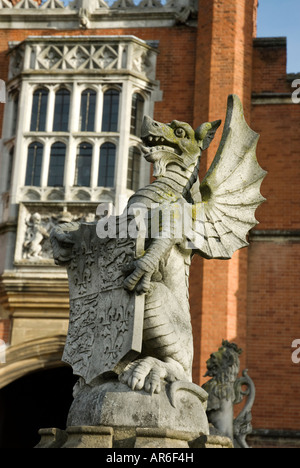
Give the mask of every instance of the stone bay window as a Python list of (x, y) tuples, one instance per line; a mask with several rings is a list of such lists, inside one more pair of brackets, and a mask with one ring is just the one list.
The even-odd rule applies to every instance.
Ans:
[[(11, 44), (10, 59), (10, 74), (7, 86), (8, 95), (2, 143), (4, 159), (8, 162), (3, 166), (7, 173), (3, 180), (10, 180), (10, 186), (0, 187), (2, 192), (7, 194), (10, 204), (10, 216), (16, 216), (19, 207), (19, 222), (15, 260), (16, 265), (50, 262), (49, 240), (44, 233), (57, 223), (79, 219), (94, 219), (98, 203), (113, 202), (118, 212), (122, 211), (132, 193), (149, 182), (150, 176), (149, 170), (140, 150), (140, 132), (143, 115), (153, 115), (154, 102), (160, 98), (159, 83), (155, 81), (157, 49), (133, 36), (106, 36), (60, 37), (28, 37), (24, 42)], [(26, 240), (34, 232), (39, 232), (38, 238), (41, 249), (30, 249)], [(5, 222), (5, 214), (2, 208), (1, 222)]]

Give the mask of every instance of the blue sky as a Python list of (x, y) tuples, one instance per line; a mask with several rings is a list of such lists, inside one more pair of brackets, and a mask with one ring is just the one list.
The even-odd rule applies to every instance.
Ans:
[(287, 37), (288, 43), (288, 64), (287, 68), (288, 73), (293, 73), (300, 72), (300, 0), (259, 0), (258, 21), (258, 37)]

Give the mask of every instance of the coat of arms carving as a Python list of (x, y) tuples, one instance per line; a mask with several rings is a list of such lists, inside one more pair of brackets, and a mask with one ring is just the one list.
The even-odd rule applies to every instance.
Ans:
[[(72, 223), (69, 244), (65, 247), (69, 252), (69, 257), (66, 261), (70, 288), (70, 318), (68, 334), (63, 357), (63, 361), (71, 365), (75, 374), (84, 378), (85, 382), (89, 384), (97, 377), (114, 372), (118, 374), (141, 352), (142, 342), (144, 304), (144, 296), (134, 294), (124, 289), (125, 270), (135, 258), (144, 244), (142, 239), (124, 238), (99, 238), (96, 231), (96, 223)], [(61, 227), (62, 232), (71, 228), (69, 224)]]

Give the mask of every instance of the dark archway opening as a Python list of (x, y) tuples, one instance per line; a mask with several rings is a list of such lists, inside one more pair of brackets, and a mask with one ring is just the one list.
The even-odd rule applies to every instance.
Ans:
[(38, 432), (40, 428), (50, 428), (54, 427), (62, 429), (66, 429), (66, 422), (69, 409), (73, 400), (72, 393), (73, 387), (78, 378), (74, 376), (71, 368), (67, 367), (61, 367), (53, 369), (40, 371), (25, 376), (17, 380), (0, 390), (0, 448), (32, 448), (36, 446), (40, 439)]

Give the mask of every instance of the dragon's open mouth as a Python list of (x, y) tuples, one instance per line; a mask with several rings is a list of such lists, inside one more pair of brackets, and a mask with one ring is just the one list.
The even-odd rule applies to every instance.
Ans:
[(163, 137), (149, 134), (145, 137), (141, 138), (144, 144), (141, 148), (145, 158), (149, 161), (153, 162), (163, 153), (173, 153), (179, 155), (183, 154), (182, 153), (179, 147), (175, 143), (173, 144), (171, 143)]

